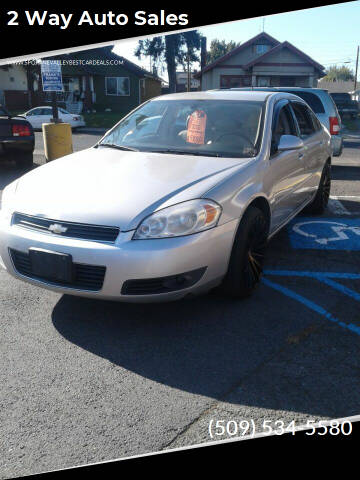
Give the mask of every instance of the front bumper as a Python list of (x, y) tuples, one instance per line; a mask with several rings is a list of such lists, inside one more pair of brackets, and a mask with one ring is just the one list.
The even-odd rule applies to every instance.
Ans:
[[(234, 220), (225, 224), (200, 233), (182, 237), (151, 240), (132, 240), (133, 231), (120, 233), (115, 243), (111, 244), (67, 238), (50, 234), (37, 232), (9, 224), (9, 220), (0, 220), (0, 264), (13, 276), (29, 283), (61, 293), (103, 299), (133, 302), (169, 301), (179, 299), (190, 294), (201, 293), (219, 284), (226, 272), (238, 221)], [(33, 279), (19, 273), (15, 268), (10, 255), (9, 249), (27, 253), (31, 247), (39, 248), (71, 255), (74, 263), (107, 267), (101, 291), (91, 291), (54, 285), (44, 280)], [(141, 295), (121, 295), (124, 282), (136, 279), (148, 279), (172, 276), (202, 268), (206, 267), (205, 273), (192, 287), (165, 293)]]

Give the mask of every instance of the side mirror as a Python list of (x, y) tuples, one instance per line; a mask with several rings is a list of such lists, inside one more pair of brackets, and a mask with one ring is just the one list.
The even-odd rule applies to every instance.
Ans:
[(296, 136), (292, 135), (282, 135), (279, 141), (277, 150), (280, 152), (283, 151), (296, 150), (300, 149), (304, 147), (304, 143), (302, 139)]

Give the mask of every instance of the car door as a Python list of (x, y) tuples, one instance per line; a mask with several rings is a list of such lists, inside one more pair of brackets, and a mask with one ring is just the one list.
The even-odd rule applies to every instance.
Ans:
[(52, 113), (52, 108), (50, 107), (44, 107), (41, 109), (41, 113), (39, 117), (40, 123), (40, 128), (42, 128), (42, 124), (45, 123), (50, 123), (53, 116)]
[(305, 170), (303, 158), (304, 154), (304, 148), (284, 151), (278, 151), (277, 146), (282, 135), (289, 135), (298, 136), (298, 131), (295, 119), (290, 107), (288, 100), (281, 100), (275, 105), (273, 115), (271, 147), (271, 152), (269, 160), (269, 171), (265, 181), (268, 185), (270, 192), (270, 198), (272, 213), (272, 221), (271, 230), (277, 229), (292, 215), (298, 210), (305, 201), (306, 198), (302, 188), (305, 175)]
[(64, 123), (68, 123), (73, 126), (74, 121), (73, 120), (73, 115), (61, 108), (60, 107), (58, 111), (59, 117)]
[(41, 128), (40, 120), (41, 108), (34, 108), (26, 113), (26, 118), (32, 126), (34, 128)]
[(322, 128), (315, 115), (308, 106), (303, 103), (291, 101), (291, 107), (297, 122), (299, 135), (304, 143), (304, 155), (303, 159), (305, 170), (305, 175), (303, 187), (305, 195), (308, 198), (312, 196), (317, 188), (319, 181), (319, 169), (321, 170), (324, 163), (323, 154), (324, 156), (324, 137)]

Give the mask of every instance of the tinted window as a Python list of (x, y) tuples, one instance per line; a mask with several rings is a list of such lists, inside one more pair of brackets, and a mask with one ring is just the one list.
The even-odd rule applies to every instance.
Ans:
[(304, 137), (308, 136), (314, 133), (316, 130), (313, 123), (311, 115), (311, 111), (304, 105), (296, 102), (292, 102), (292, 107), (299, 126), (301, 136)]
[(296, 95), (304, 100), (311, 108), (315, 113), (325, 113), (325, 110), (323, 104), (321, 100), (316, 94), (308, 92), (302, 91), (289, 91), (287, 92)]

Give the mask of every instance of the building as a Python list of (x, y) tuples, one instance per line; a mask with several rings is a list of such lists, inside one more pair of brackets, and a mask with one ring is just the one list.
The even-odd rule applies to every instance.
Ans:
[(62, 61), (62, 73), (64, 89), (64, 101), (69, 110), (74, 111), (76, 104), (82, 106), (84, 111), (92, 110), (101, 111), (110, 110), (124, 115), (136, 107), (141, 103), (153, 97), (161, 94), (161, 85), (162, 79), (126, 59), (112, 52), (113, 45), (54, 57)]
[(13, 64), (0, 66), (0, 104), (5, 105), (10, 110), (24, 110), (29, 108), (29, 102), (28, 89), (27, 74), (24, 66)]
[[(176, 74), (176, 92), (184, 92), (188, 90), (187, 88), (188, 80), (188, 72), (186, 71), (177, 71)], [(191, 72), (190, 75), (190, 91), (195, 91), (199, 90), (200, 86), (200, 80), (198, 79), (193, 76), (197, 73), (195, 72)]]
[[(124, 115), (148, 99), (161, 94), (161, 87), (162, 79), (131, 62), (125, 58), (117, 55), (112, 51), (113, 45), (89, 50), (60, 55), (48, 58), (60, 60), (62, 64), (62, 75), (64, 91), (57, 94), (59, 104), (73, 113), (79, 113), (83, 111), (104, 111), (109, 110)], [(32, 88), (28, 86), (26, 66), (20, 65), (11, 65), (0, 67), (0, 104), (2, 96), (3, 102), (10, 111), (17, 110), (24, 110), (51, 102), (51, 92), (43, 92), (40, 77), (40, 65), (31, 65), (33, 82)]]
[(319, 79), (325, 75), (324, 67), (287, 41), (280, 42), (266, 33), (262, 32), (225, 55), (204, 67), (195, 77), (201, 80), (201, 89), (206, 90), (220, 88), (229, 88), (255, 86), (265, 87), (286, 86), (316, 87)]

